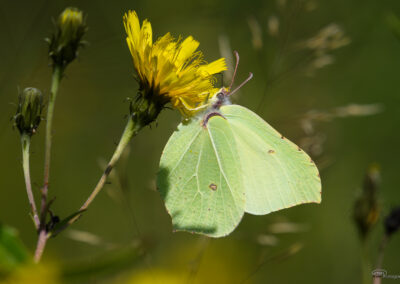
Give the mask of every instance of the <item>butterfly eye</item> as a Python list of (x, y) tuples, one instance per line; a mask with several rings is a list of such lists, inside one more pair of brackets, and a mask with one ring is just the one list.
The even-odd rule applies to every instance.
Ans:
[(217, 94), (217, 98), (220, 100), (222, 100), (224, 97), (224, 93), (222, 92), (220, 92)]

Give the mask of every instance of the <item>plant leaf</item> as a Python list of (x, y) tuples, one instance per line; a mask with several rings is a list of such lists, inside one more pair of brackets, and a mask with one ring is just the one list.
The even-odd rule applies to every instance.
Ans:
[(57, 235), (62, 231), (68, 227), (68, 222), (72, 219), (86, 211), (86, 209), (75, 212), (56, 224), (54, 226), (50, 231), (49, 233), (51, 237), (55, 237)]
[(0, 224), (0, 273), (6, 273), (19, 266), (26, 263), (30, 259), (29, 254), (22, 242), (19, 238), (16, 230), (8, 226)]

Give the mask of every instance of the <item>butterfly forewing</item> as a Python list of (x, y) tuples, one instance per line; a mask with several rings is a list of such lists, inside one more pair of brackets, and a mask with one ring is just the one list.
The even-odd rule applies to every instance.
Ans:
[(160, 163), (160, 171), (158, 175), (157, 184), (168, 211), (172, 218), (174, 230), (182, 230), (204, 234), (214, 237), (218, 237), (226, 235), (233, 231), (240, 221), (244, 213), (245, 205), (244, 189), (242, 180), (240, 160), (233, 135), (226, 119), (219, 116), (211, 117), (205, 127), (200, 119), (194, 119), (187, 125), (181, 124), (170, 138), (163, 152)]
[(243, 180), (246, 196), (246, 206), (245, 211), (252, 214), (260, 215), (275, 211), (303, 203), (314, 202), (319, 203), (321, 200), (321, 184), (317, 168), (309, 156), (296, 145), (280, 134), (256, 114), (246, 108), (236, 105), (230, 105), (221, 107), (221, 112), (227, 119), (234, 135), (241, 162)]

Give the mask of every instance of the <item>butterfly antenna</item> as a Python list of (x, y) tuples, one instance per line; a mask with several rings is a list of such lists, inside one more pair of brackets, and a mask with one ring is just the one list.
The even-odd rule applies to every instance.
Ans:
[(236, 92), (244, 85), (250, 80), (252, 79), (253, 75), (254, 74), (250, 72), (248, 78), (239, 85), (236, 89), (231, 92), (229, 92), (229, 96), (234, 94)]
[(233, 85), (236, 75), (237, 69), (238, 69), (239, 61), (239, 55), (237, 51), (234, 51), (234, 52), (236, 58), (236, 62), (234, 72), (232, 78), (231, 85), (230, 83), (229, 90), (230, 90)]

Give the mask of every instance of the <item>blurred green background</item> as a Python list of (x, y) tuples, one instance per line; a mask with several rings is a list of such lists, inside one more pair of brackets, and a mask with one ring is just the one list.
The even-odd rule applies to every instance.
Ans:
[[(251, 70), (255, 78), (243, 88), (234, 100), (256, 112), (287, 137), (307, 149), (320, 168), (322, 181), (322, 203), (299, 206), (264, 216), (246, 215), (234, 233), (222, 239), (210, 239), (185, 233), (172, 233), (170, 219), (155, 188), (155, 178), (162, 149), (180, 120), (179, 113), (171, 110), (163, 111), (156, 125), (146, 129), (133, 139), (129, 153), (120, 164), (110, 182), (77, 224), (48, 243), (43, 260), (44, 270), (68, 283), (169, 283), (361, 283), (361, 243), (352, 219), (353, 205), (368, 167), (373, 163), (379, 164), (382, 178), (379, 195), (382, 212), (367, 244), (371, 262), (375, 263), (382, 232), (382, 218), (395, 206), (400, 204), (398, 161), (400, 154), (398, 145), (400, 117), (399, 81), (400, 67), (400, 43), (387, 20), (394, 15), (400, 15), (400, 1), (291, 0), (263, 1), (156, 1), (10, 1), (2, 0), (0, 4), (0, 110), (0, 222), (15, 228), (29, 252), (35, 249), (36, 235), (30, 218), (21, 165), (21, 150), (18, 131), (12, 129), (11, 119), (16, 110), (17, 88), (36, 87), (49, 94), (51, 70), (44, 40), (53, 30), (52, 22), (66, 6), (76, 6), (86, 13), (89, 30), (85, 38), (88, 43), (77, 60), (70, 65), (61, 84), (56, 105), (50, 190), (50, 197), (57, 197), (52, 208), (57, 215), (65, 217), (80, 207), (100, 177), (103, 165), (111, 155), (124, 127), (129, 105), (125, 98), (136, 95), (137, 85), (133, 77), (133, 64), (126, 44), (122, 16), (128, 9), (135, 9), (142, 20), (147, 18), (152, 22), (154, 39), (170, 31), (175, 37), (192, 35), (199, 41), (206, 60), (211, 61), (223, 56), (232, 56), (232, 50), (237, 50), (241, 57), (237, 81), (243, 80)], [(33, 140), (31, 157), (32, 179), (37, 196), (42, 182), (44, 131), (44, 122)], [(391, 274), (400, 274), (399, 262), (400, 236), (394, 236), (387, 247), (383, 266)], [(43, 273), (38, 268), (25, 274)], [(229, 72), (223, 79), (229, 82)]]

